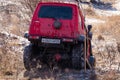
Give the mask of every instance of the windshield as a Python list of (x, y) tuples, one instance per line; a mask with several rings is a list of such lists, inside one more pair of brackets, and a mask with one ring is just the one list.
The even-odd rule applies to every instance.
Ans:
[(44, 5), (46, 6), (41, 6), (41, 8), (40, 8), (38, 16), (41, 18), (49, 18), (62, 19), (72, 19), (72, 8), (71, 7), (63, 6), (52, 6), (46, 5), (48, 6)]

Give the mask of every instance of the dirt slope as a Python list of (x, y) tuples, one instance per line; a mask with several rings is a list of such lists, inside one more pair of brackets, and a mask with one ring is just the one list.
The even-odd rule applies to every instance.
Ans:
[(91, 24), (93, 25), (93, 29), (92, 30), (94, 35), (93, 38), (92, 42), (93, 48), (93, 54), (95, 55), (96, 59), (96, 66), (95, 70), (91, 71), (89, 70), (85, 73), (84, 74), (84, 70), (78, 71), (70, 69), (60, 70), (62, 69), (57, 69), (53, 70), (46, 67), (43, 69), (34, 69), (31, 71), (27, 71), (24, 69), (23, 60), (23, 55), (24, 47), (28, 45), (29, 43), (23, 36), (25, 31), (28, 31), (28, 29), (31, 17), (30, 11), (29, 9), (25, 7), (25, 5), (20, 3), (20, 0), (10, 0), (4, 1), (6, 0), (0, 0), (0, 80), (120, 80), (120, 58), (119, 60), (120, 52), (120, 41), (119, 43), (120, 37), (120, 10), (120, 1), (118, 0), (110, 0), (112, 1), (106, 0), (100, 0), (104, 2), (105, 3), (97, 4), (82, 4), (85, 11), (86, 17), (86, 22), (87, 24)]

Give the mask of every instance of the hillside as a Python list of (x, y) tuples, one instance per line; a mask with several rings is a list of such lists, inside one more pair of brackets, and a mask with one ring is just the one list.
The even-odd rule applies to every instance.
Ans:
[(57, 71), (51, 70), (45, 67), (44, 69), (37, 70), (35, 69), (31, 71), (27, 71), (24, 69), (23, 60), (23, 55), (25, 46), (29, 45), (29, 41), (27, 39), (23, 38), (25, 32), (28, 31), (32, 15), (32, 11), (27, 4), (27, 7), (23, 0), (0, 0), (0, 80), (80, 80), (78, 79), (85, 80), (120, 80), (120, 57), (119, 59), (120, 53), (120, 4), (120, 0), (101, 0), (101, 3), (97, 4), (91, 3), (82, 3), (82, 6), (84, 10), (86, 17), (86, 24), (92, 24), (93, 26), (92, 30), (93, 32), (93, 38), (92, 42), (93, 54), (95, 55), (96, 59), (96, 66), (94, 70), (92, 71), (88, 70), (85, 75), (84, 70), (79, 71), (68, 69), (63, 70), (59, 69)]

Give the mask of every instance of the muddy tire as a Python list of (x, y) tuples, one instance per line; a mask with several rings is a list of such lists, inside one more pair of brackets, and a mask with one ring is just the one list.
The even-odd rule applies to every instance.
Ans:
[(74, 46), (72, 52), (72, 65), (74, 69), (83, 69), (85, 64), (84, 63), (84, 44), (79, 44), (81, 45)]
[(31, 53), (31, 45), (30, 45), (26, 47), (25, 46), (23, 58), (24, 64), (24, 66), (26, 70), (30, 70), (30, 65), (29, 65)]
[(33, 68), (36, 68), (37, 64), (36, 53), (35, 53), (37, 48), (34, 47), (36, 46), (30, 45), (26, 47), (25, 46), (23, 58), (24, 64), (25, 69), (29, 71)]

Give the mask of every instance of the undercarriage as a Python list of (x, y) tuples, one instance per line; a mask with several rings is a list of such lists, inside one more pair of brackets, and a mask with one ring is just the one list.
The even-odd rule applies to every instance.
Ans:
[(79, 44), (71, 45), (59, 45), (61, 46), (56, 45), (59, 47), (55, 47), (55, 45), (51, 46), (51, 45), (42, 46), (36, 45), (31, 43), (30, 45), (25, 48), (24, 53), (24, 65), (27, 70), (31, 70), (33, 68), (37, 68), (39, 64), (40, 65), (45, 64), (52, 68), (55, 66), (57, 66), (61, 68), (67, 68), (82, 69), (85, 67), (84, 52), (84, 45), (83, 43)]

